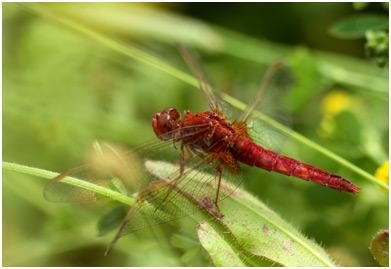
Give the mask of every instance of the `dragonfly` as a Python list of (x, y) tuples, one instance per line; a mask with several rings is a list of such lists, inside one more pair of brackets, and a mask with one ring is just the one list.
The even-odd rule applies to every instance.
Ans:
[[(224, 113), (224, 108), (186, 48), (179, 44), (179, 51), (197, 79), (207, 104), (211, 110), (195, 114), (187, 110), (182, 117), (176, 108), (170, 106), (152, 117), (152, 128), (157, 137), (124, 153), (118, 154), (97, 164), (92, 162), (66, 171), (49, 182), (44, 191), (44, 197), (51, 202), (80, 202), (98, 199), (95, 191), (64, 183), (64, 179), (72, 175), (87, 182), (110, 188), (117, 186), (116, 190), (127, 189), (124, 193), (137, 193), (133, 203), (115, 237), (106, 251), (106, 256), (120, 237), (141, 229), (178, 219), (204, 209), (217, 219), (224, 219), (219, 207), (219, 202), (233, 193), (242, 181), (240, 163), (299, 178), (322, 185), (341, 192), (358, 193), (360, 188), (341, 176), (277, 153), (258, 145), (250, 135), (247, 123), (262, 100), (263, 93), (272, 76), (281, 64), (276, 63), (268, 69), (252, 103), (231, 123)], [(115, 198), (114, 194), (106, 194), (107, 198)], [(114, 182), (120, 182), (120, 188)]]

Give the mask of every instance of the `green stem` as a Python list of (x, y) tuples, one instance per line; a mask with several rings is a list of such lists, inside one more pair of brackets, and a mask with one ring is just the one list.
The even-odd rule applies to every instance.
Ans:
[(107, 37), (80, 24), (74, 22), (68, 19), (62, 17), (58, 14), (53, 14), (49, 8), (48, 12), (45, 7), (39, 4), (31, 5), (21, 5), (28, 10), (43, 17), (49, 17), (49, 16), (68, 27), (86, 35), (87, 36), (99, 42), (105, 46), (113, 50), (130, 57), (136, 60), (152, 67), (189, 84), (193, 86), (198, 87), (198, 83), (195, 78), (179, 70), (168, 65), (164, 62), (134, 47), (127, 45), (122, 44), (118, 41)]
[[(120, 193), (103, 187), (92, 183), (68, 176), (61, 179), (61, 182), (85, 189), (101, 195), (104, 197), (110, 197), (110, 198), (131, 206), (134, 202), (133, 198), (126, 196)], [(57, 173), (45, 170), (7, 162), (2, 162), (3, 169), (5, 169), (31, 175), (40, 177), (45, 178), (52, 179), (59, 175), (59, 173)]]
[[(194, 87), (199, 88), (197, 79), (179, 70), (168, 65), (162, 61), (142, 51), (128, 45), (124, 45), (95, 31), (55, 14), (51, 10), (47, 11), (45, 7), (39, 4), (33, 5), (21, 5), (36, 14), (46, 17), (50, 17), (67, 26), (83, 34), (118, 52), (159, 70), (180, 80)], [(266, 122), (283, 132), (289, 135), (294, 139), (330, 158), (370, 181), (388, 190), (389, 190), (389, 186), (365, 171), (337, 155), (307, 138), (281, 124), (255, 111), (254, 114), (257, 118)], [(224, 100), (236, 108), (243, 110), (245, 109), (246, 105), (234, 98), (226, 94), (222, 94), (222, 99)]]
[[(267, 123), (277, 129), (287, 134), (292, 138), (299, 142), (332, 159), (359, 175), (376, 184), (379, 186), (389, 190), (389, 185), (382, 182), (367, 172), (351, 163), (345, 159), (317, 144), (309, 139), (298, 133), (292, 130), (280, 123), (268, 117), (257, 111), (254, 111), (253, 114), (255, 117)], [(236, 108), (243, 110), (245, 109), (246, 105), (238, 100), (231, 97), (231, 96), (222, 93), (222, 98)]]

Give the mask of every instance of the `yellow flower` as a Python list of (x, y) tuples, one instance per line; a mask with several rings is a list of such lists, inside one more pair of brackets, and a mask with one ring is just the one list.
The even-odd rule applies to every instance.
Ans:
[(352, 99), (349, 94), (343, 91), (337, 90), (329, 93), (325, 96), (322, 102), (321, 107), (321, 111), (325, 117), (332, 116), (334, 116), (338, 114), (344, 110), (346, 110), (350, 108), (352, 103)]
[[(389, 161), (385, 161), (379, 168), (378, 167), (375, 173), (375, 177), (385, 184), (389, 185)], [(384, 190), (384, 188), (381, 189)]]
[(353, 101), (349, 94), (344, 91), (340, 90), (334, 90), (326, 95), (322, 101), (321, 105), (320, 110), (323, 115), (323, 117), (319, 125), (317, 130), (320, 136), (325, 137), (330, 137), (333, 133), (335, 129), (335, 125), (334, 116), (352, 107)]

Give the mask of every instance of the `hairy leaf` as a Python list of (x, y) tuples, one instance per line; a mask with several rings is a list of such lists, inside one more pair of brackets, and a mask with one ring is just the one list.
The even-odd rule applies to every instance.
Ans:
[(197, 234), (201, 245), (209, 255), (211, 259), (214, 266), (235, 267), (240, 267), (245, 266), (238, 256), (228, 243), (215, 231), (209, 223), (205, 222), (201, 222), (197, 230)]
[(381, 230), (376, 236), (373, 240), (371, 244), (371, 250), (374, 257), (381, 266), (389, 267), (389, 231), (387, 230)]

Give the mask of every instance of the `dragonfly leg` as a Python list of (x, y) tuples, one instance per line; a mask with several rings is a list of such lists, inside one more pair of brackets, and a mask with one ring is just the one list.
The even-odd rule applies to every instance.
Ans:
[(214, 201), (213, 202), (218, 212), (214, 212), (207, 208), (211, 207), (209, 206), (205, 206), (205, 209), (214, 216), (219, 219), (223, 217), (223, 215), (220, 210), (218, 205), (218, 201), (220, 190), (222, 175), (222, 164), (218, 165), (212, 161), (214, 160), (208, 159), (208, 157), (198, 151), (193, 149), (193, 152), (198, 156), (204, 160), (204, 161), (209, 163), (218, 171), (219, 175), (219, 179), (217, 184), (216, 197)]
[(116, 235), (106, 250), (104, 256), (106, 256), (109, 254), (116, 242), (121, 236), (121, 234), (129, 220), (131, 216), (135, 206), (136, 206), (137, 202), (137, 197), (136, 200), (131, 207), (124, 220), (121, 226)]
[(161, 202), (160, 205), (155, 208), (155, 213), (159, 207), (165, 202), (169, 195), (183, 175), (184, 171), (184, 163), (185, 159), (184, 154), (184, 144), (182, 141), (180, 151), (180, 157), (179, 161), (180, 165), (180, 173), (178, 177), (171, 181), (166, 184), (171, 186), (169, 188), (165, 197)]
[(185, 158), (185, 160), (189, 159), (193, 157), (193, 154), (189, 146), (187, 145), (185, 145), (186, 149), (188, 152), (188, 157)]
[[(130, 218), (132, 214), (135, 207), (139, 201), (139, 198), (144, 196), (143, 195), (145, 188), (143, 192), (142, 190), (138, 195), (135, 202), (133, 204), (131, 208), (125, 218), (120, 228), (115, 237), (110, 244), (105, 253), (106, 257), (110, 252), (116, 242), (121, 236), (121, 234)], [(165, 201), (179, 180), (182, 176), (184, 172), (184, 145), (182, 142), (180, 152), (180, 175), (176, 178), (173, 180), (169, 182), (165, 182), (162, 186), (166, 185), (170, 185), (170, 187), (165, 197), (161, 202), (160, 205), (155, 208), (155, 212)]]
[(222, 218), (223, 216), (223, 215), (220, 210), (218, 204), (218, 199), (220, 191), (221, 182), (222, 176), (222, 170), (221, 166), (222, 165), (218, 166), (219, 178), (216, 194), (215, 204), (219, 214), (219, 218)]
[[(185, 161), (192, 158), (193, 156), (193, 154), (191, 150), (188, 145), (185, 145), (186, 151), (187, 149), (188, 155), (186, 156), (184, 156), (183, 161)], [(180, 159), (174, 161), (174, 163), (179, 163), (181, 162), (181, 158), (178, 158)]]
[(217, 125), (214, 125), (212, 131), (211, 129), (209, 133), (204, 139), (206, 144), (210, 147), (212, 142), (212, 139), (214, 135), (217, 128)]

